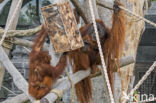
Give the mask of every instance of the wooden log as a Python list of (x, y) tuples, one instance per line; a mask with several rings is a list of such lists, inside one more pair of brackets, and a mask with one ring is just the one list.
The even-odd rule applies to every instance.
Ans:
[[(80, 71), (80, 72), (77, 72), (77, 74), (71, 78), (79, 78), (79, 77), (83, 76), (83, 78), (82, 77), (80, 81), (88, 76), (88, 75), (90, 75), (90, 74), (88, 74), (88, 71)], [(68, 80), (68, 78), (59, 79), (59, 80), (57, 80), (57, 82), (54, 84), (54, 88), (58, 87), (59, 85), (62, 85), (62, 87), (64, 87), (64, 83), (62, 83), (63, 81), (68, 81), (70, 83), (70, 81)], [(12, 99), (11, 98), (9, 103), (11, 102), (13, 103), (12, 101), (14, 101), (14, 100), (17, 99), (18, 102), (18, 98), (19, 100), (22, 100), (20, 99), (20, 96), (13, 97)], [(48, 98), (48, 97), (53, 98), (54, 95), (54, 98), (57, 98), (56, 95), (54, 94), (51, 95), (51, 93), (50, 94), (48, 94), (48, 97), (45, 97)], [(23, 98), (27, 98), (28, 101), (28, 97), (25, 95), (22, 94), (23, 95)], [(65, 86), (65, 88), (67, 88), (67, 89), (71, 87)], [(127, 65), (129, 65), (131, 63), (125, 62), (125, 63), (128, 63)], [(131, 61), (132, 64), (134, 62), (134, 60), (133, 61)], [(23, 99), (23, 101), (22, 102), (24, 102), (25, 101), (25, 99)], [(128, 57), (125, 57), (125, 58), (128, 58)], [(119, 61), (122, 62), (122, 60)], [(84, 73), (84, 74), (81, 74), (81, 73)], [(124, 58), (123, 60), (125, 60)], [(81, 75), (79, 75), (80, 73)], [(75, 79), (73, 79), (74, 81)], [(8, 103), (8, 102), (6, 102), (6, 103)], [(65, 90), (66, 91), (66, 89)], [(66, 93), (64, 92), (64, 93)], [(16, 98), (14, 99), (14, 98)], [(5, 101), (4, 102), (5, 103)], [(129, 61), (129, 60), (128, 61)], [(57, 62), (56, 62), (57, 63)], [(122, 64), (122, 63), (121, 63)], [(73, 75), (74, 75), (74, 74)], [(86, 75), (87, 74), (87, 75)], [(66, 84), (65, 84), (66, 85)], [(7, 100), (6, 100), (7, 101)], [(3, 103), (3, 102), (2, 103)]]
[(100, 4), (104, 4), (108, 6), (109, 8), (113, 8), (113, 0), (96, 0), (97, 2), (98, 8), (98, 12), (101, 20), (102, 19), (104, 21), (105, 25), (111, 28), (112, 26), (112, 14), (113, 12), (108, 9), (104, 8), (105, 6), (104, 7), (100, 5), (99, 7), (99, 1), (100, 3)]
[[(90, 69), (86, 71), (80, 71), (72, 75), (71, 76), (73, 83), (76, 84), (77, 83), (88, 76), (89, 76), (90, 72)], [(70, 80), (69, 82), (68, 78), (67, 78), (54, 89), (56, 89), (63, 92), (64, 93), (68, 91), (71, 87)], [(55, 93), (48, 93), (50, 94), (46, 95), (43, 99), (42, 98), (40, 103), (44, 103), (46, 102), (41, 102), (44, 101), (49, 101), (47, 103), (54, 103), (58, 97)]]
[[(29, 101), (29, 99), (25, 93), (23, 93), (18, 95), (14, 97), (11, 97), (11, 98), (4, 100), (6, 101), (0, 102), (3, 103), (26, 103), (24, 102)], [(62, 78), (58, 80), (57, 81), (54, 85), (53, 87), (55, 88), (56, 87), (63, 81), (67, 79), (68, 78)]]
[(115, 103), (119, 103), (119, 101), (121, 93), (121, 80), (119, 75), (116, 71), (114, 74), (114, 79), (115, 77), (114, 82), (114, 88), (113, 86), (114, 94), (113, 92), (114, 96)]
[[(16, 15), (15, 19), (14, 19), (12, 24), (11, 24), (9, 28), (11, 28), (8, 30), (15, 30), (17, 25), (19, 15), (23, 1), (24, 0), (21, 0), (19, 7), (18, 6), (16, 13), (17, 11)], [(18, 5), (19, 0), (13, 0), (11, 4), (10, 10), (9, 13), (6, 24), (6, 27), (10, 21), (10, 18), (11, 20), (13, 13), (16, 11), (14, 11), (16, 7), (17, 3)]]
[[(21, 0), (20, 5), (17, 10), (16, 12), (17, 12), (15, 17), (13, 21), (15, 22), (11, 23), (13, 24), (9, 26), (9, 30), (17, 29), (16, 28), (16, 27), (18, 20), (19, 14), (22, 4), (22, 0)], [(13, 13), (16, 7), (15, 5), (18, 3), (18, 0), (13, 0), (11, 6), (9, 13), (9, 17), (8, 15), (6, 26), (8, 26), (9, 21), (12, 16)], [(1, 70), (0, 75), (1, 75), (0, 78), (0, 89), (2, 84), (2, 83), (5, 72), (5, 69), (3, 65), (2, 64), (1, 62), (0, 64), (0, 72)], [(9, 49), (5, 49), (8, 56), (10, 50)]]
[(22, 103), (26, 101), (28, 101), (28, 97), (23, 93), (23, 94), (18, 95), (14, 97), (8, 99), (0, 103)]
[(16, 68), (9, 59), (7, 55), (3, 49), (1, 45), (0, 47), (0, 61), (2, 62), (6, 69), (12, 77), (14, 82), (18, 89), (23, 91), (29, 98), (30, 100), (34, 100), (29, 96), (28, 91), (28, 84), (21, 74), (20, 74), (19, 70), (18, 72)]
[(124, 58), (120, 59), (119, 63), (120, 61), (120, 67), (123, 67), (129, 65), (127, 64), (135, 63), (135, 59), (132, 55), (130, 56), (122, 57)]
[[(129, 86), (128, 84), (128, 89), (127, 93), (131, 93), (130, 92), (133, 88), (135, 80), (135, 76), (131, 76)], [(129, 101), (131, 102), (129, 103), (133, 102), (133, 96), (131, 96)]]
[[(85, 0), (83, 6), (85, 9), (85, 13), (89, 22), (89, 23), (93, 23), (92, 22), (91, 14), (89, 4), (89, 0)], [(99, 19), (100, 18), (98, 12), (96, 4), (96, 0), (92, 0), (93, 4), (92, 2), (93, 6), (93, 7), (95, 18), (95, 19)]]
[[(128, 13), (127, 15), (127, 19), (126, 17), (127, 22), (126, 27), (125, 46), (123, 54), (124, 56), (133, 55), (134, 58), (136, 58), (137, 51), (139, 42), (141, 39), (140, 39), (142, 35), (142, 32), (144, 29), (145, 24), (144, 21), (140, 20), (142, 21), (133, 22), (134, 18), (135, 20), (139, 18), (137, 18), (131, 15), (130, 17)], [(132, 64), (127, 66), (126, 66), (122, 68), (121, 68), (120, 72), (121, 80), (122, 89), (122, 93), (127, 93), (128, 89), (128, 87), (130, 83), (131, 76), (132, 76), (134, 71), (134, 67), (135, 63)], [(144, 3), (144, 1), (137, 0), (135, 1), (131, 0), (125, 1), (127, 0), (121, 0), (124, 1), (125, 5), (129, 4), (128, 5), (127, 7), (126, 5), (127, 10), (128, 8), (129, 10), (134, 12), (134, 13), (139, 15), (142, 16), (144, 15), (143, 9)], [(124, 94), (122, 94), (120, 98), (120, 102), (122, 102)]]
[[(133, 55), (134, 58), (136, 58), (137, 48), (138, 48), (138, 44), (142, 35), (142, 31), (144, 30), (144, 21), (133, 22), (134, 19), (138, 19), (137, 18), (131, 15), (127, 14), (127, 12), (125, 12), (127, 22), (126, 27), (125, 47), (124, 50), (123, 54), (124, 56)], [(127, 93), (130, 82), (130, 79), (133, 73), (134, 69), (134, 63), (128, 66), (124, 66), (126, 67), (121, 68), (120, 72), (121, 80), (122, 89), (122, 93), (124, 92)], [(98, 0), (98, 5), (105, 7), (104, 10), (103, 8), (102, 10), (100, 6), (99, 14), (104, 14), (100, 16), (103, 20), (107, 22), (108, 26), (111, 27), (111, 17), (108, 19), (108, 14), (112, 14), (111, 13), (112, 6), (107, 6), (113, 4), (112, 0), (109, 4), (109, 2), (105, 0)], [(140, 0), (135, 1), (131, 0), (125, 1), (127, 0), (121, 0), (126, 6), (126, 8), (138, 15), (143, 16), (143, 9), (142, 9), (144, 5), (144, 1), (138, 1)], [(118, 102), (122, 102), (122, 97), (125, 94), (121, 94), (120, 101)], [(106, 8), (109, 8), (107, 9), (105, 9)], [(106, 13), (107, 15), (105, 15)], [(104, 4), (106, 5), (103, 5)]]
[[(135, 59), (133, 57), (129, 56), (128, 57), (124, 57), (121, 59), (120, 60), (120, 68), (125, 67), (123, 66), (127, 66), (134, 63), (135, 61)], [(90, 76), (93, 78), (101, 75), (101, 72), (97, 72), (99, 73), (93, 74)], [(102, 66), (97, 66), (100, 67)], [(132, 60), (132, 58), (133, 58), (133, 59)]]
[(86, 14), (85, 15), (85, 10), (84, 9), (81, 5), (80, 1), (78, 0), (71, 0), (72, 4), (73, 4), (80, 15), (83, 19), (86, 24), (90, 23), (89, 22), (89, 21)]

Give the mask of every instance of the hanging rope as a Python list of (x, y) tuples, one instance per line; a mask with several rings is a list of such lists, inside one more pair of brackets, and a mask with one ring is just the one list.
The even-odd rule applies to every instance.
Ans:
[(97, 29), (96, 20), (95, 22), (95, 17), (93, 9), (92, 2), (93, 1), (89, 0), (89, 5), (91, 13), (93, 24), (96, 36), (98, 47), (100, 54), (102, 65), (103, 69), (101, 69), (102, 74), (105, 78), (108, 89), (109, 94), (111, 102), (112, 103), (114, 103), (114, 100), (111, 88), (108, 76), (106, 67), (103, 54), (101, 47), (102, 49), (100, 42), (98, 33)]
[(124, 94), (124, 99), (123, 103), (124, 103), (128, 102), (126, 101), (129, 100), (131, 95), (133, 95), (134, 91), (136, 91), (143, 83), (154, 69), (155, 69), (156, 65), (156, 60), (153, 64), (145, 74), (141, 79), (131, 91), (127, 96), (124, 92), (125, 96)]
[(8, 23), (8, 24), (5, 29), (4, 32), (4, 33), (0, 42), (0, 46), (1, 46), (6, 36), (6, 34), (7, 34), (9, 29), (12, 24), (14, 19), (15, 19), (17, 12), (18, 8), (19, 8), (22, 1), (23, 0), (19, 0), (15, 9), (11, 18)]

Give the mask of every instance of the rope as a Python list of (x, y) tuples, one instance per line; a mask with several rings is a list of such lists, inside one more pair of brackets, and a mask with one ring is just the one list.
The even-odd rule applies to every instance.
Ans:
[(103, 70), (102, 68), (101, 70), (102, 74), (105, 78), (108, 89), (109, 94), (111, 102), (112, 103), (114, 103), (114, 100), (111, 88), (108, 76), (106, 67), (103, 54), (101, 47), (101, 46), (98, 33), (97, 29), (96, 20), (95, 22), (95, 17), (93, 9), (92, 2), (93, 1), (89, 0), (89, 6), (91, 13), (93, 24), (96, 36), (98, 47), (99, 50), (102, 63)]
[[(119, 8), (125, 11), (126, 11), (127, 14), (127, 12), (136, 17), (140, 20), (142, 20), (150, 24), (150, 25), (154, 25), (152, 26), (156, 27), (156, 23), (153, 22), (141, 16), (136, 14), (122, 6), (119, 6)], [(97, 4), (103, 7), (108, 9), (113, 10), (113, 9), (105, 5), (104, 3), (100, 2), (97, 0), (97, 2), (96, 0)]]
[(129, 13), (142, 20), (146, 22), (155, 27), (156, 27), (156, 23), (153, 22), (147, 19), (146, 19), (143, 17), (136, 14), (122, 6), (119, 6), (119, 8), (124, 10), (125, 11)]
[(61, 99), (63, 95), (63, 91), (57, 89), (53, 89), (49, 92), (54, 93), (58, 96), (59, 99)]
[(7, 34), (9, 29), (12, 24), (14, 19), (15, 19), (17, 12), (18, 9), (22, 1), (23, 0), (19, 0), (15, 9), (15, 11), (14, 11), (12, 16), (9, 22), (8, 23), (8, 24), (5, 29), (4, 32), (4, 33), (0, 42), (0, 46), (1, 46), (6, 36), (6, 34)]
[(40, 100), (36, 100), (32, 103), (40, 103)]
[(155, 69), (156, 65), (156, 60), (153, 64), (145, 74), (141, 79), (131, 91), (128, 95), (125, 95), (123, 103), (124, 103), (128, 102), (126, 101), (129, 100), (130, 96), (133, 95), (134, 91), (136, 91), (140, 86), (140, 85), (144, 84), (143, 83), (154, 69)]

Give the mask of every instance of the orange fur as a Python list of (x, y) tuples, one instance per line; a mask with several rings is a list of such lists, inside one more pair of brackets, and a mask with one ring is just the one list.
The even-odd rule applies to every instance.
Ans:
[[(98, 52), (98, 49), (95, 36), (94, 33), (94, 29), (92, 24), (88, 24), (80, 28), (80, 31), (84, 41), (85, 45), (83, 48), (79, 49), (76, 50), (69, 53), (70, 58), (74, 60), (73, 72), (76, 72), (80, 70), (86, 70), (90, 67), (92, 69), (92, 73), (93, 72), (97, 70), (97, 64), (100, 64), (100, 60)], [(82, 103), (89, 103), (92, 97), (92, 90), (91, 79), (92, 78), (88, 77), (86, 78), (75, 85), (76, 91), (77, 96), (79, 101)], [(110, 30), (105, 28), (107, 28), (101, 20), (96, 20), (102, 44), (103, 43), (105, 42), (105, 39), (107, 39), (109, 35)]]
[(51, 57), (49, 56), (47, 51), (41, 51), (41, 49), (46, 38), (48, 34), (46, 27), (43, 24), (42, 29), (38, 34), (36, 39), (35, 39), (33, 47), (31, 53), (30, 51), (29, 62), (30, 63), (29, 66), (30, 69), (29, 74), (29, 93), (36, 99), (40, 99), (44, 96), (51, 90), (53, 82), (63, 73), (64, 68), (66, 65), (66, 56), (64, 55), (63, 54), (59, 62), (56, 66), (56, 67), (51, 66), (50, 63)]
[[(30, 54), (30, 63), (29, 84), (29, 93), (36, 99), (40, 99), (49, 92), (51, 88), (54, 81), (59, 77), (63, 70), (66, 64), (66, 60), (64, 54), (61, 58), (59, 62), (56, 67), (51, 66), (50, 63), (50, 59), (51, 59), (47, 52), (40, 51), (44, 41), (47, 35), (47, 31), (45, 27), (43, 25), (43, 27), (34, 43), (33, 49), (32, 50)], [(121, 10), (116, 6), (118, 5), (114, 5), (113, 24), (112, 28), (110, 29), (106, 27), (102, 20), (96, 20), (100, 39), (108, 70), (109, 78), (111, 82), (111, 86), (113, 86), (113, 72), (114, 72), (118, 71), (117, 66), (119, 66), (119, 57), (120, 57), (123, 50), (125, 34), (125, 18), (122, 10)], [(81, 27), (80, 31), (82, 35), (85, 45), (84, 47), (73, 51), (69, 52), (69, 56), (74, 62), (73, 68), (73, 72), (76, 72), (80, 70), (86, 70), (89, 68), (91, 68), (93, 72), (101, 62), (94, 32), (94, 28), (92, 24), (93, 23)], [(82, 103), (88, 103), (91, 101), (92, 97), (92, 87), (90, 77), (86, 78), (75, 85), (76, 91), (77, 97), (78, 95), (78, 100)]]
[[(119, 66), (119, 59), (122, 53), (123, 53), (123, 49), (125, 38), (125, 17), (124, 12), (120, 9), (119, 9), (117, 5), (121, 5), (124, 6), (119, 2), (115, 2), (114, 8), (114, 10), (115, 8), (114, 13), (112, 17), (113, 22), (111, 30), (111, 34), (109, 35), (112, 35), (108, 38), (103, 46), (103, 49), (105, 58), (107, 65), (109, 77), (111, 85), (112, 88), (113, 86), (114, 79), (113, 75), (113, 72), (115, 72), (119, 71), (120, 68), (118, 68)], [(113, 88), (112, 89), (113, 91)]]
[[(101, 43), (105, 59), (105, 61), (107, 65), (109, 78), (111, 83), (111, 86), (113, 86), (113, 72), (116, 72), (119, 65), (119, 58), (123, 50), (125, 34), (125, 19), (123, 11), (119, 9), (117, 5), (115, 3), (114, 8), (113, 21), (112, 28), (110, 29), (107, 27), (105, 25), (102, 20), (96, 20), (98, 30)], [(89, 68), (94, 69), (93, 72), (96, 68), (97, 70), (97, 65), (101, 64), (101, 60), (99, 54), (98, 48), (94, 32), (94, 28), (92, 24), (93, 23), (89, 24), (88, 24), (80, 28), (80, 31), (85, 44), (86, 45), (82, 48), (71, 52), (70, 53), (69, 55), (72, 60), (73, 58), (74, 63), (73, 68), (75, 69), (72, 71), (76, 72), (80, 70), (85, 70)], [(76, 84), (76, 93), (78, 97), (78, 100), (82, 103), (89, 103), (92, 97), (92, 87), (90, 77), (88, 77)], [(116, 62), (115, 60), (116, 58)]]

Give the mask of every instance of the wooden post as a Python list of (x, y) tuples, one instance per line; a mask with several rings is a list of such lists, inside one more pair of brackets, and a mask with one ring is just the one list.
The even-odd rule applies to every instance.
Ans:
[[(92, 22), (91, 13), (89, 7), (89, 0), (84, 0), (84, 5), (82, 6), (84, 6), (87, 17), (87, 18), (91, 24)], [(99, 19), (99, 16), (96, 4), (96, 0), (92, 0), (93, 4), (93, 8), (95, 17), (95, 19)]]
[(6, 100), (0, 103), (25, 103), (25, 101), (28, 101), (28, 97), (23, 93), (21, 94), (11, 98), (9, 98)]
[(18, 72), (16, 68), (9, 59), (7, 55), (3, 49), (1, 45), (0, 47), (0, 60), (3, 64), (9, 73), (12, 77), (14, 82), (18, 89), (22, 90), (29, 98), (30, 100), (34, 100), (29, 96), (28, 91), (28, 84), (21, 74), (20, 74), (19, 70)]
[[(18, 13), (16, 15), (15, 19), (12, 21), (14, 21), (10, 27), (9, 26), (9, 30), (15, 30), (17, 25), (18, 19), (22, 4), (23, 0), (22, 1), (17, 11)], [(10, 19), (11, 18), (14, 11), (16, 7), (16, 5), (19, 0), (12, 0), (12, 3), (10, 8), (9, 17), (8, 15), (6, 26), (7, 26)], [(1, 89), (3, 78), (5, 73), (5, 69), (3, 65), (2, 64), (1, 62), (0, 65), (0, 87)], [(10, 51), (9, 49), (4, 49), (7, 54), (8, 55)]]
[(1, 62), (0, 65), (0, 91), (1, 89), (1, 88), (4, 76), (5, 72), (5, 70)]
[[(126, 13), (127, 15), (127, 24), (125, 25), (126, 27), (125, 46), (124, 52), (123, 54), (124, 56), (133, 55), (134, 58), (136, 58), (137, 50), (140, 39), (142, 35), (142, 31), (144, 30), (144, 21), (141, 20), (136, 22), (133, 21), (139, 19), (137, 18), (132, 15), (130, 15)], [(120, 97), (120, 102), (124, 101), (123, 100), (124, 92), (127, 93), (128, 93), (128, 89), (129, 85), (131, 82), (130, 83), (131, 78), (133, 75), (134, 67), (135, 63), (132, 64), (125, 67), (121, 68), (120, 74), (121, 78), (121, 81), (122, 93)], [(134, 12), (134, 13), (139, 15), (142, 16), (144, 15), (143, 9), (144, 3), (144, 1), (138, 0), (121, 0), (126, 2), (123, 2), (127, 4), (125, 4), (127, 9), (129, 9), (129, 10)]]
[[(17, 70), (10, 60), (9, 59), (6, 53), (2, 47), (0, 45), (0, 60), (3, 64), (7, 70), (13, 78), (13, 80), (16, 86), (26, 94), (31, 101), (34, 100), (29, 96), (28, 91), (28, 85), (26, 81), (23, 77)], [(16, 29), (17, 24), (19, 15), (21, 8), (23, 0), (21, 0), (19, 7), (18, 7), (16, 12), (17, 12), (15, 16), (16, 16), (14, 20), (13, 21), (12, 25), (9, 26), (9, 30), (13, 30)], [(16, 6), (19, 1), (20, 0), (13, 0), (11, 6), (9, 14), (6, 25), (6, 28), (9, 24), (10, 20), (11, 19), (14, 12), (15, 12)], [(3, 68), (4, 70), (4, 67)]]
[(114, 82), (114, 89), (113, 87), (114, 93), (114, 97), (115, 103), (119, 103), (119, 101), (121, 93), (121, 80), (119, 75), (116, 71), (114, 74), (114, 79), (115, 77)]
[[(21, 0), (20, 5), (18, 8), (15, 19), (14, 19), (12, 24), (9, 28), (9, 30), (15, 30), (16, 28), (19, 16), (19, 15), (23, 1), (24, 0)], [(7, 26), (10, 20), (15, 9), (17, 4), (19, 1), (20, 0), (12, 0), (12, 2), (9, 13), (7, 20), (6, 25)]]

